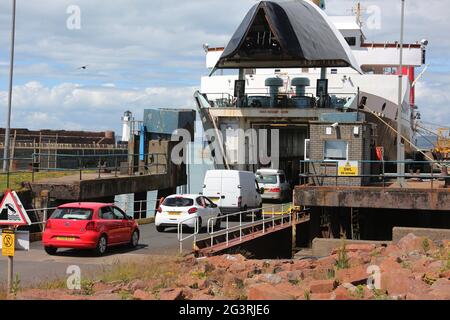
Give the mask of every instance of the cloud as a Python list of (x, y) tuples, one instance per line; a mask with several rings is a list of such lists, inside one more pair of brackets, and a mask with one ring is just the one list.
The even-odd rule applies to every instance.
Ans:
[(423, 120), (429, 123), (444, 126), (450, 126), (450, 109), (449, 105), (450, 99), (450, 79), (445, 75), (438, 73), (430, 73), (424, 75), (427, 81), (419, 81), (416, 86), (417, 95), (416, 96), (417, 103)]
[[(48, 87), (39, 82), (33, 81), (20, 86), (14, 86), (13, 99), (14, 104), (12, 118), (13, 126), (34, 129), (44, 128), (49, 129), (88, 130), (113, 130), (120, 132), (120, 118), (125, 110), (131, 110), (138, 119), (142, 117), (144, 108), (174, 108), (178, 107), (193, 108), (194, 104), (193, 95), (195, 88), (191, 87), (168, 88), (164, 87), (151, 87), (143, 89), (119, 89), (111, 86), (87, 87), (79, 84), (69, 83), (63, 83), (52, 87)], [(7, 102), (7, 91), (0, 91), (0, 108), (6, 108)]]
[[(97, 0), (18, 0), (16, 49), (14, 112), (13, 126), (52, 127), (83, 128), (93, 130), (100, 128), (117, 128), (117, 123), (124, 109), (133, 109), (137, 115), (142, 115), (142, 108), (154, 106), (194, 106), (191, 98), (194, 87), (199, 86), (201, 76), (206, 74), (202, 44), (207, 42), (212, 46), (221, 46), (226, 44), (250, 7), (255, 4), (254, 0), (227, 1), (223, 0), (132, 0), (101, 1)], [(431, 65), (429, 71), (418, 86), (418, 103), (424, 118), (439, 119), (449, 124), (449, 85), (446, 75), (450, 69), (448, 54), (450, 47), (448, 8), (447, 1), (432, 0), (428, 1), (406, 1), (406, 17), (405, 42), (414, 42), (426, 37), (429, 41), (427, 59)], [(400, 20), (400, 1), (384, 0), (363, 0), (362, 4), (366, 35), (369, 41), (395, 41), (399, 39)], [(0, 1), (0, 105), (4, 106), (9, 64), (9, 39), (11, 12), (11, 1)], [(327, 0), (327, 14), (348, 15), (355, 4), (355, 0)], [(65, 23), (69, 16), (65, 11), (69, 5), (78, 5), (81, 10), (81, 30), (68, 30)], [(381, 15), (381, 29), (367, 29), (368, 14), (364, 10), (370, 6), (379, 6)], [(81, 65), (88, 65), (87, 70), (78, 70)]]

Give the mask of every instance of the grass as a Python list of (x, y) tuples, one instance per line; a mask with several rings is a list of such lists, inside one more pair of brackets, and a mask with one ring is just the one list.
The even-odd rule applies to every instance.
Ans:
[(327, 272), (327, 279), (334, 279), (336, 276), (336, 271), (333, 269), (328, 269)]
[(390, 300), (390, 297), (386, 294), (387, 293), (383, 291), (378, 289), (377, 289), (373, 290), (373, 291), (375, 298), (375, 300)]
[(306, 289), (304, 292), (304, 299), (307, 300), (311, 300), (311, 291)]
[(100, 280), (106, 283), (118, 282), (123, 282), (127, 283), (136, 279), (147, 280), (152, 280), (156, 282), (152, 289), (154, 292), (164, 288), (168, 288), (174, 285), (181, 271), (181, 266), (179, 258), (163, 257), (151, 257), (153, 258), (146, 259), (145, 262), (139, 262), (115, 263), (110, 270), (103, 270)]
[[(22, 185), (26, 182), (31, 182), (33, 178), (31, 172), (18, 172), (14, 173), (10, 173), (9, 178), (9, 188), (7, 182), (7, 176), (3, 174), (0, 175), (0, 191), (4, 191), (8, 189), (19, 191), (26, 188)], [(34, 172), (34, 182), (47, 179), (58, 178), (67, 176), (76, 175), (80, 171), (51, 171), (49, 172), (44, 171), (40, 172)], [(83, 173), (92, 173), (96, 171), (83, 171)]]
[[(11, 173), (9, 177), (9, 189), (20, 190), (24, 189), (23, 183), (32, 181), (32, 172), (22, 172), (20, 173)], [(37, 181), (52, 178), (56, 178), (74, 174), (74, 172), (36, 172), (34, 177), (35, 181)], [(7, 176), (2, 174), (0, 177), (0, 190), (4, 191), (4, 190), (8, 189), (7, 182)]]
[(428, 239), (426, 238), (425, 238), (422, 243), (423, 248), (425, 253), (427, 253), (430, 249), (430, 243)]
[(359, 299), (363, 299), (364, 297), (364, 286), (362, 285), (358, 285), (355, 290), (353, 294), (353, 296)]
[(67, 281), (64, 279), (59, 280), (59, 279), (57, 280), (49, 281), (41, 283), (37, 286), (37, 289), (47, 290), (62, 289), (66, 289), (67, 287)]
[[(117, 261), (111, 266), (103, 267), (103, 269), (93, 275), (86, 276), (81, 281), (81, 289), (72, 293), (78, 295), (90, 296), (94, 294), (94, 284), (99, 281), (110, 284), (126, 284), (138, 279), (149, 282), (153, 285), (147, 289), (152, 292), (158, 297), (159, 290), (166, 288), (174, 287), (183, 267), (180, 258), (152, 256), (141, 261), (127, 262), (121, 262)], [(61, 278), (40, 283), (32, 287), (43, 290), (50, 290), (67, 289), (66, 278)], [(122, 289), (118, 294), (124, 300), (129, 300), (134, 299), (131, 292)], [(6, 288), (0, 287), (0, 301), (7, 298)], [(20, 288), (20, 282), (17, 278), (17, 290), (24, 290), (32, 288)]]
[(19, 274), (16, 273), (15, 277), (12, 283), (11, 290), (12, 295), (13, 293), (14, 298), (16, 298), (18, 293), (19, 293), (20, 289), (21, 289), (20, 284), (21, 280), (20, 282)]
[(429, 273), (426, 273), (422, 278), (422, 279), (425, 283), (429, 285), (433, 285), (437, 280), (437, 278), (433, 275)]
[(344, 237), (342, 237), (342, 240), (340, 248), (338, 250), (338, 257), (337, 257), (335, 265), (338, 270), (351, 268), (350, 267), (349, 259), (348, 257), (346, 247), (346, 242)]

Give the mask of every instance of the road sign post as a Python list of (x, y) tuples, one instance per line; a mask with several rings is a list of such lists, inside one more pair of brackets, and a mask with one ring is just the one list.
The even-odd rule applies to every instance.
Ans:
[(17, 194), (13, 191), (7, 191), (0, 205), (0, 225), (4, 225), (9, 226), (9, 229), (2, 229), (2, 255), (8, 257), (8, 279), (7, 283), (8, 287), (8, 293), (11, 293), (13, 282), (13, 269), (14, 271), (13, 261), (15, 250), (15, 229), (19, 226), (30, 225), (31, 222)]
[(15, 250), (15, 238), (14, 229), (10, 227), (10, 229), (6, 229), (2, 230), (2, 255), (8, 257), (8, 266), (7, 283), (8, 293), (11, 293), (12, 288), (13, 274), (13, 262)]

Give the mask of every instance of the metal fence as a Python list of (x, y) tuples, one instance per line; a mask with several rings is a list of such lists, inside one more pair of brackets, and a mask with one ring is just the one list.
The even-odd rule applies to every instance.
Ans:
[[(308, 160), (306, 161), (300, 161), (300, 172), (299, 176), (301, 184), (314, 183), (312, 184), (321, 185), (325, 179), (334, 180), (335, 186), (339, 186), (339, 179), (369, 179), (368, 184), (379, 183), (384, 187), (390, 185), (393, 179), (403, 178), (407, 181), (425, 182), (429, 182), (432, 189), (438, 186), (437, 180), (449, 180), (450, 161), (413, 161), (409, 160), (401, 161), (376, 161), (368, 160), (348, 161), (358, 163), (358, 173), (354, 174), (344, 175), (339, 173), (339, 161), (329, 160)], [(405, 165), (405, 173), (401, 174), (395, 172), (398, 163)], [(361, 167), (365, 171), (370, 171), (370, 173), (361, 173)]]
[[(225, 240), (227, 247), (229, 244), (229, 236), (231, 232), (239, 231), (240, 237), (240, 241), (242, 241), (243, 231), (244, 228), (253, 227), (255, 228), (262, 225), (262, 232), (265, 233), (268, 229), (266, 228), (267, 224), (271, 223), (270, 228), (275, 229), (275, 222), (280, 221), (282, 225), (287, 224), (292, 224), (291, 204), (281, 204), (257, 209), (247, 210), (211, 218), (207, 222), (207, 236), (199, 240), (210, 239), (212, 247), (214, 243), (214, 238), (225, 235), (226, 240)], [(190, 239), (193, 239), (194, 244), (197, 242), (199, 233), (201, 229), (199, 225), (199, 221), (198, 217), (191, 217), (178, 223), (178, 236), (180, 255), (183, 251), (183, 242)], [(194, 230), (186, 236), (183, 236), (183, 227), (191, 220), (195, 222)], [(234, 225), (230, 225), (230, 218), (234, 218), (238, 216), (238, 224)], [(246, 216), (251, 215), (251, 221), (248, 222), (244, 221)], [(220, 228), (223, 222), (225, 223), (224, 229)], [(296, 212), (297, 215), (302, 213)], [(257, 218), (260, 214), (261, 218)], [(220, 226), (217, 222), (220, 221)]]
[[(140, 200), (129, 202), (122, 203), (118, 201), (115, 201), (114, 204), (123, 210), (127, 215), (139, 220), (141, 219), (152, 218), (148, 216), (149, 213), (154, 215), (156, 211), (154, 208), (151, 208), (152, 203), (156, 203), (156, 199), (148, 199), (146, 200)], [(53, 213), (58, 207), (48, 207), (44, 208), (25, 209), (28, 215), (32, 221), (30, 227), (35, 226), (39, 227), (40, 231), (44, 231), (46, 223)]]
[[(0, 186), (7, 189), (11, 188), (11, 181), (14, 177), (21, 176), (17, 182), (34, 182), (38, 179), (47, 178), (53, 178), (68, 175), (77, 175), (78, 180), (108, 177), (117, 177), (120, 175), (134, 175), (136, 172), (140, 174), (167, 174), (169, 163), (167, 154), (163, 153), (137, 154), (116, 154), (84, 155), (56, 154), (41, 154), (36, 153), (30, 158), (13, 158), (3, 159), (3, 161), (9, 161), (27, 169), (18, 170), (12, 169), (6, 172), (0, 172)], [(47, 167), (37, 160), (43, 157), (51, 158), (54, 165), (50, 166), (47, 160)], [(66, 162), (71, 164), (69, 168), (59, 167), (56, 164), (62, 159), (66, 159)], [(146, 159), (146, 161), (139, 161), (135, 159)], [(130, 162), (139, 164), (131, 166)], [(135, 161), (129, 161), (131, 157)]]
[(158, 199), (149, 199), (145, 200), (138, 200), (129, 202), (127, 201), (123, 202), (115, 200), (115, 204), (119, 207), (128, 215), (133, 217), (137, 219), (141, 219), (150, 218), (154, 217), (157, 211), (156, 206), (158, 203)]

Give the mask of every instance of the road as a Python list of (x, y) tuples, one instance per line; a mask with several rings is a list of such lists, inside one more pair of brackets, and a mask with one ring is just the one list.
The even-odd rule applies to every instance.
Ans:
[[(66, 277), (66, 271), (69, 266), (74, 265), (79, 266), (84, 273), (91, 274), (103, 268), (109, 268), (115, 263), (142, 259), (150, 255), (179, 255), (179, 242), (176, 228), (167, 229), (164, 233), (157, 232), (154, 224), (140, 225), (141, 236), (139, 245), (136, 249), (131, 249), (125, 246), (121, 247), (109, 248), (107, 254), (101, 257), (97, 257), (89, 251), (63, 250), (59, 250), (56, 256), (47, 255), (43, 249), (42, 242), (35, 242), (30, 244), (30, 251), (17, 251), (14, 260), (14, 274), (18, 274), (22, 285), (29, 285)], [(0, 286), (6, 284), (7, 270), (7, 258), (0, 256)], [(183, 248), (187, 253), (192, 247), (192, 238), (184, 241)], [(230, 218), (229, 227), (239, 225), (238, 218)], [(281, 205), (276, 205), (274, 212), (281, 210)], [(206, 229), (199, 234), (199, 237), (206, 236)], [(273, 204), (265, 204), (264, 207), (273, 206)], [(271, 208), (266, 210), (267, 214), (273, 210)]]
[[(158, 233), (155, 228), (154, 224), (140, 226), (141, 236), (139, 246), (135, 249), (130, 249), (125, 246), (121, 247), (110, 248), (105, 256), (97, 257), (89, 251), (61, 250), (54, 256), (47, 255), (43, 249), (42, 242), (36, 242), (32, 243), (28, 252), (22, 251), (17, 251), (14, 260), (14, 274), (18, 273), (21, 284), (29, 284), (41, 282), (66, 276), (67, 267), (73, 265), (78, 265), (83, 272), (91, 273), (102, 268), (110, 266), (119, 261), (129, 261), (135, 259), (143, 258), (149, 255), (177, 255), (179, 252), (179, 245), (176, 228), (169, 229), (164, 233)], [(0, 284), (6, 283), (7, 257), (0, 257)], [(189, 241), (185, 241), (186, 250), (189, 245)]]

